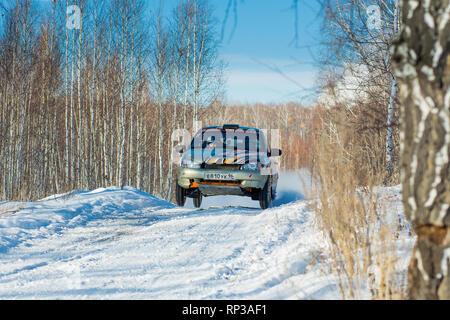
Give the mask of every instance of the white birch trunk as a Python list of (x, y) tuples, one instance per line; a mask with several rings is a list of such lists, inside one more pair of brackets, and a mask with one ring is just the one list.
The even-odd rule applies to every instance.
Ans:
[[(386, 166), (387, 176), (385, 182), (386, 184), (392, 175), (393, 165), (393, 121), (395, 110), (395, 100), (397, 96), (398, 86), (398, 81), (396, 76), (392, 74), (391, 90), (390, 95), (388, 108), (387, 113), (387, 119), (386, 126), (387, 124), (386, 139)], [(393, 38), (396, 39), (398, 35), (399, 31), (399, 17), (400, 13), (399, 0), (395, 0), (395, 7), (393, 27)]]

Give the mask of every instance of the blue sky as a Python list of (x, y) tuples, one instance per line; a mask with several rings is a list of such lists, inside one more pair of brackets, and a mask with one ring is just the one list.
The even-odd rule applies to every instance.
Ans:
[[(316, 0), (298, 0), (298, 33), (297, 44), (293, 42), (295, 31), (295, 12), (292, 8), (293, 0), (236, 0), (237, 6), (237, 24), (234, 29), (235, 18), (232, 5), (226, 24), (223, 23), (229, 0), (210, 0), (214, 8), (214, 14), (218, 22), (218, 30), (219, 36), (224, 26), (224, 36), (219, 50), (220, 56), (228, 65), (225, 71), (226, 85), (226, 103), (274, 103), (295, 101), (307, 105), (315, 101), (315, 78), (317, 71), (317, 58), (320, 53), (321, 36), (320, 32), (321, 22), (320, 7)], [(167, 13), (174, 7), (178, 0), (166, 0), (164, 11)], [(156, 6), (160, 1), (153, 0)]]
[[(220, 51), (221, 57), (229, 64), (226, 71), (227, 83), (227, 101), (231, 103), (238, 102), (283, 102), (294, 101), (306, 104), (313, 102), (315, 98), (315, 78), (317, 71), (317, 58), (320, 54), (322, 38), (320, 33), (321, 21), (320, 8), (315, 0), (298, 0), (298, 34), (297, 43), (293, 42), (295, 31), (295, 18), (294, 11), (291, 7), (294, 0), (238, 0), (237, 17), (237, 25), (231, 40), (229, 36), (233, 29), (234, 17), (231, 12), (225, 27), (225, 34)], [(216, 8), (215, 12), (218, 19), (223, 22), (228, 0), (214, 1)]]

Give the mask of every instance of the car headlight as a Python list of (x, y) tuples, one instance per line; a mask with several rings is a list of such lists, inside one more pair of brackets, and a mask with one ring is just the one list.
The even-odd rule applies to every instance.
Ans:
[(251, 162), (251, 163), (244, 164), (241, 168), (243, 169), (241, 170), (253, 170), (251, 171), (259, 170), (261, 169), (261, 165), (258, 163)]
[(184, 160), (186, 159), (182, 160), (180, 165), (182, 166), (180, 167), (187, 168), (200, 168), (201, 166), (201, 164), (200, 163), (196, 163), (189, 160)]

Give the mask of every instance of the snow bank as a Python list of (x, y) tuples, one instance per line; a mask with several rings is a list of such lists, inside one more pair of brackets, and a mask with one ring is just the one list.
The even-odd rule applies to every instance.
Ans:
[(127, 214), (131, 215), (139, 209), (154, 210), (162, 208), (172, 208), (176, 205), (160, 199), (131, 187), (126, 187), (122, 189), (115, 187), (109, 187), (84, 192), (76, 191), (66, 194), (50, 196), (36, 202), (15, 202), (11, 201), (0, 204), (0, 253), (6, 252), (10, 249), (34, 238), (45, 238), (52, 234), (59, 233), (66, 229), (81, 226), (95, 219), (104, 219), (112, 215), (122, 215)]

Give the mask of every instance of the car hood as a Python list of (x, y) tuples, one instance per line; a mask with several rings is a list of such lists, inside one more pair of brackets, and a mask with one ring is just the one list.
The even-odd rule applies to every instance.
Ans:
[(263, 152), (251, 152), (242, 150), (221, 152), (217, 152), (217, 150), (214, 152), (206, 149), (202, 150), (190, 149), (183, 154), (182, 160), (202, 164), (202, 163), (209, 164), (244, 164), (250, 162), (265, 162), (267, 159), (267, 154)]

